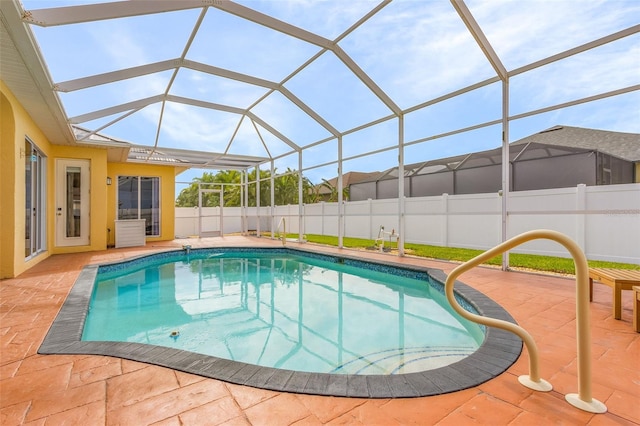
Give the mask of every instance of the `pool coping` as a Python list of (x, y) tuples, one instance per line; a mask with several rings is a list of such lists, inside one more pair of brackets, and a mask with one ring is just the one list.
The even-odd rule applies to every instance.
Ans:
[[(329, 396), (371, 398), (404, 398), (437, 395), (458, 391), (479, 385), (503, 373), (518, 359), (522, 350), (522, 341), (516, 334), (487, 326), (485, 339), (477, 351), (463, 359), (447, 366), (421, 372), (387, 375), (360, 375), (302, 372), (254, 365), (167, 347), (131, 342), (81, 341), (82, 334), (98, 268), (107, 265), (121, 263), (120, 261), (85, 266), (82, 270), (38, 350), (38, 354), (82, 354), (110, 356), (152, 364), (227, 382), (276, 391)], [(460, 281), (456, 281), (454, 290), (463, 298), (481, 315), (516, 323), (512, 316), (503, 308), (487, 296)], [(378, 264), (427, 274), (444, 285), (447, 276), (442, 270), (383, 261), (371, 261), (352, 255), (322, 254), (331, 257)], [(317, 251), (295, 248), (264, 248), (260, 250), (283, 250), (318, 255)], [(154, 253), (131, 258), (126, 261), (144, 258), (158, 254)], [(240, 247), (214, 247), (218, 249), (238, 250)]]

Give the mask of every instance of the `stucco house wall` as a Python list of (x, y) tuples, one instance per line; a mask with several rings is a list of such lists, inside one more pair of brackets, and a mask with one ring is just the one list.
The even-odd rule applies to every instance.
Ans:
[[(116, 198), (117, 184), (107, 185), (107, 175), (116, 183), (118, 175), (153, 176), (160, 177), (161, 219), (161, 231), (159, 237), (149, 237), (146, 241), (170, 240), (174, 238), (174, 209), (175, 175), (179, 170), (172, 166), (109, 162), (106, 148), (51, 144), (4, 82), (0, 80), (0, 241), (0, 279), (17, 276), (53, 254), (104, 250), (114, 242), (114, 229), (116, 213)], [(55, 171), (56, 159), (84, 159), (90, 162), (90, 239), (88, 245), (59, 247), (55, 245), (56, 204)], [(27, 260), (25, 256), (25, 148), (26, 137), (46, 156), (45, 166), (44, 193), (45, 204), (43, 214), (46, 228), (44, 250)]]

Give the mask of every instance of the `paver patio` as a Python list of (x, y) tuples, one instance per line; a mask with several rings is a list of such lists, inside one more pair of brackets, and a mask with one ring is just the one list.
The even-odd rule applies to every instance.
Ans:
[[(0, 281), (0, 424), (4, 426), (58, 424), (99, 425), (317, 425), (321, 424), (404, 425), (458, 425), (475, 424), (498, 425), (533, 425), (556, 424), (625, 425), (640, 424), (640, 333), (633, 332), (631, 292), (623, 293), (622, 320), (612, 318), (610, 287), (596, 284), (591, 305), (592, 367), (593, 397), (608, 405), (606, 414), (585, 413), (564, 402), (564, 394), (578, 392), (576, 349), (575, 281), (571, 278), (521, 272), (503, 272), (495, 268), (481, 267), (462, 275), (461, 280), (489, 296), (504, 307), (535, 339), (540, 351), (542, 377), (553, 384), (554, 389), (548, 393), (535, 392), (519, 384), (517, 377), (528, 372), (528, 355), (525, 349), (517, 362), (503, 374), (481, 385), (454, 393), (430, 397), (403, 399), (356, 399), (282, 393), (241, 386), (132, 361), (101, 356), (38, 355), (37, 350), (81, 269), (86, 264), (111, 261), (164, 249), (181, 247), (185, 240), (150, 244), (144, 247), (52, 256), (18, 277)], [(279, 241), (253, 237), (229, 236), (225, 237), (188, 241), (193, 247), (206, 246), (281, 245)], [(447, 272), (456, 267), (453, 263), (367, 252), (368, 257), (441, 269)], [(335, 248), (305, 245), (325, 252), (340, 252)]]

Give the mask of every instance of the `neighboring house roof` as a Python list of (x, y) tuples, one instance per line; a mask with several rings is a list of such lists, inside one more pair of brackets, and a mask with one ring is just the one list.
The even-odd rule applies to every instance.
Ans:
[[(608, 131), (558, 125), (511, 143), (510, 155), (512, 160), (521, 151), (530, 151), (545, 145), (569, 152), (581, 152), (598, 151), (631, 162), (640, 162), (640, 134)], [(500, 164), (502, 153), (502, 147), (494, 149), (409, 164), (404, 164), (405, 176), (434, 173), (442, 171), (477, 167), (485, 165)], [(372, 182), (398, 178), (398, 166), (379, 173), (373, 173), (367, 178), (363, 178), (358, 182)], [(553, 156), (553, 154), (547, 154), (544, 156)]]
[(640, 162), (640, 134), (608, 131), (559, 125), (547, 129), (514, 142), (510, 145), (517, 145), (529, 143), (535, 143), (592, 150), (596, 150), (600, 152), (614, 156), (627, 161), (636, 162)]
[[(376, 171), (377, 172), (349, 172), (344, 174), (342, 180), (343, 188), (347, 187), (351, 184), (354, 184), (363, 181), (371, 180), (374, 177), (379, 175), (381, 173)], [(317, 185), (318, 189), (318, 193), (321, 195), (326, 194), (330, 194), (331, 192), (327, 186), (322, 184)], [(332, 187), (337, 187), (337, 182), (338, 178), (336, 177), (326, 181)]]

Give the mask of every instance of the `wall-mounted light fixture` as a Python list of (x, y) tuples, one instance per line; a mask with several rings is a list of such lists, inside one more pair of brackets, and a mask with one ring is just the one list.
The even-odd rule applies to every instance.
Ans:
[(107, 177), (106, 179), (106, 183), (107, 185), (111, 185), (112, 184), (112, 180), (111, 177)]

